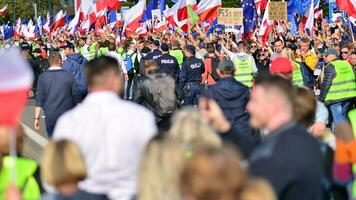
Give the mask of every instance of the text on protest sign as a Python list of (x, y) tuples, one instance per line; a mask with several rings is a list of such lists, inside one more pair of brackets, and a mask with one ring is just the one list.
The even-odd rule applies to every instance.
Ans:
[(243, 9), (241, 8), (220, 8), (218, 11), (218, 24), (227, 25), (227, 26), (242, 25), (243, 23)]
[(272, 20), (280, 20), (287, 21), (287, 2), (269, 2), (269, 19)]

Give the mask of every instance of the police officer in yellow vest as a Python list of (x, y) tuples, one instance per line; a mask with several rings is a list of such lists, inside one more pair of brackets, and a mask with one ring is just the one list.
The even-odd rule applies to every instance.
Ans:
[(346, 122), (347, 120), (346, 114), (349, 108), (351, 101), (356, 98), (356, 82), (355, 75), (353, 71), (352, 66), (346, 61), (338, 59), (338, 51), (334, 49), (328, 49), (326, 52), (326, 56), (325, 60), (327, 65), (324, 69), (320, 94), (319, 100), (325, 103), (329, 108), (332, 114), (333, 120), (335, 124)]
[(246, 53), (246, 47), (243, 41), (239, 41), (235, 47), (237, 51), (237, 53), (233, 53), (228, 50), (223, 46), (222, 45), (222, 50), (226, 53), (233, 62), (236, 68), (234, 78), (238, 81), (250, 88), (252, 87), (255, 74), (257, 73), (257, 69), (254, 58), (250, 55)]
[[(40, 199), (41, 195), (40, 187), (34, 175), (38, 169), (38, 165), (35, 161), (18, 156), (19, 157), (2, 156), (4, 157), (0, 157), (0, 199), (5, 199), (5, 194), (12, 182), (16, 188), (21, 195), (23, 200), (31, 199), (35, 200)], [(5, 155), (9, 154), (9, 128), (0, 125), (0, 154)], [(16, 132), (17, 146), (17, 151), (20, 152), (22, 144), (23, 131), (19, 128)], [(13, 171), (15, 176), (15, 180), (14, 181), (12, 175)]]

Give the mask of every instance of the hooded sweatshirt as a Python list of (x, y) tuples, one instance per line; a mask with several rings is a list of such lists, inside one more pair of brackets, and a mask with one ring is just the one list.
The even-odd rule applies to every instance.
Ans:
[(70, 54), (64, 62), (62, 66), (62, 69), (72, 73), (75, 78), (78, 88), (81, 93), (86, 93), (87, 91), (87, 85), (84, 73), (84, 66), (88, 61), (80, 54)]

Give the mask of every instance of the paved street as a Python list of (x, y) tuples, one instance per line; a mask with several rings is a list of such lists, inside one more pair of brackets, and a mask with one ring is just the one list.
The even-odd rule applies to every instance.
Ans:
[(41, 118), (41, 130), (39, 131), (34, 130), (33, 126), (34, 120), (34, 109), (35, 101), (32, 99), (30, 99), (27, 106), (26, 106), (22, 116), (21, 122), (25, 132), (24, 144), (23, 155), (26, 157), (39, 161), (40, 157), (43, 147), (47, 142), (47, 135), (44, 124), (44, 120), (45, 119)]

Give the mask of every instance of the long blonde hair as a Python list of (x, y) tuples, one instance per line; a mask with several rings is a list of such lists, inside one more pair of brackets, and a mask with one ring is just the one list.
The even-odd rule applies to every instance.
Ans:
[(144, 153), (139, 172), (138, 181), (138, 200), (181, 200), (181, 196), (179, 186), (179, 180), (180, 174), (184, 165), (184, 159), (182, 148), (176, 143), (171, 140), (167, 139), (155, 139), (149, 143)]
[(168, 137), (171, 139), (184, 146), (204, 146), (206, 145), (214, 147), (221, 147), (222, 143), (221, 140), (214, 130), (205, 122), (197, 109), (193, 108), (184, 108), (173, 116), (173, 121), (171, 129), (169, 130)]

